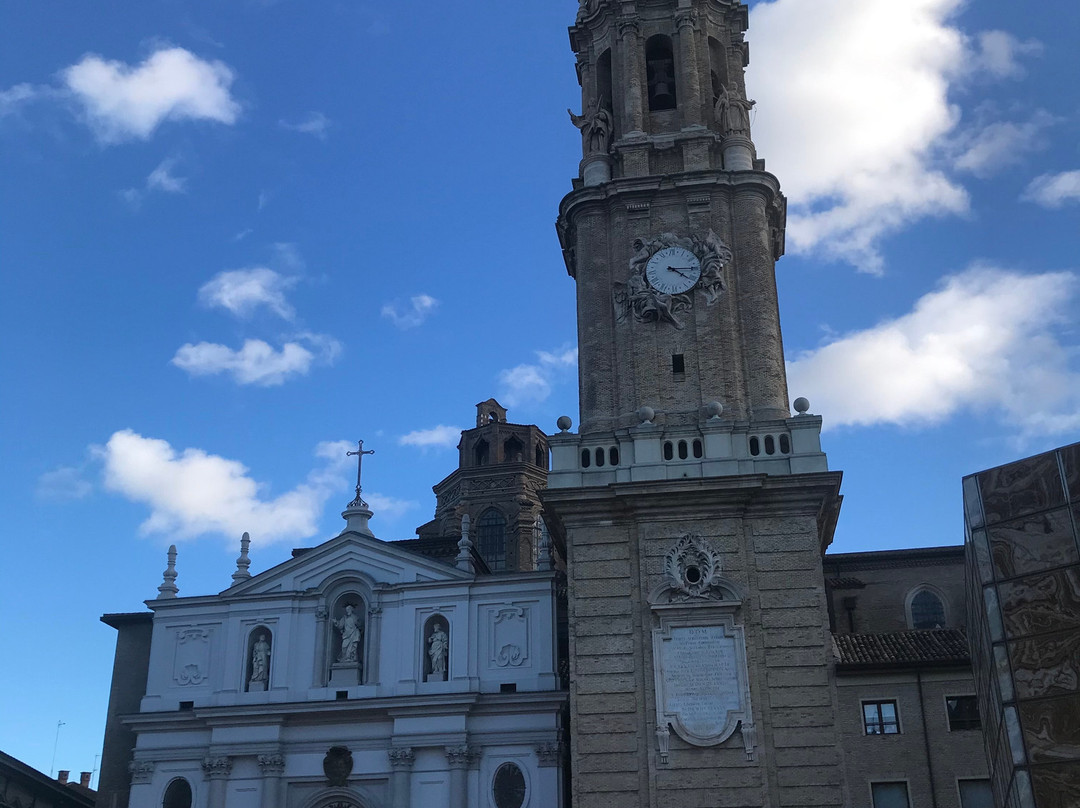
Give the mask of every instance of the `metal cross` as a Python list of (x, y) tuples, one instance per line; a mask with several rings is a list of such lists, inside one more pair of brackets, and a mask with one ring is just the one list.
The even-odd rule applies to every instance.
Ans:
[(350, 503), (350, 506), (358, 505), (363, 507), (367, 507), (361, 496), (361, 482), (362, 460), (363, 456), (374, 454), (375, 450), (363, 450), (364, 443), (361, 439), (358, 443), (358, 451), (348, 451), (346, 456), (357, 456), (358, 460), (357, 481), (355, 492), (356, 496), (353, 502)]

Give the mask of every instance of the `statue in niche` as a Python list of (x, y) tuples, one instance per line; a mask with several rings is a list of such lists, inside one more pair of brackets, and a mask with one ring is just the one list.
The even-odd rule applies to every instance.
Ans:
[(251, 668), (251, 674), (249, 682), (267, 682), (269, 671), (270, 647), (266, 633), (260, 633), (254, 644), (252, 649)]
[(361, 619), (356, 613), (355, 603), (346, 603), (345, 608), (345, 614), (334, 621), (334, 626), (341, 634), (341, 649), (337, 662), (342, 663), (355, 663), (359, 662), (358, 651), (362, 635), (362, 624)]
[(597, 154), (607, 154), (610, 149), (613, 121), (612, 115), (603, 105), (602, 97), (597, 97), (592, 110), (587, 110), (580, 116), (574, 114), (571, 110), (567, 110), (574, 125), (582, 132), (584, 152), (586, 155)]
[(720, 92), (714, 108), (715, 117), (719, 124), (723, 135), (733, 135), (737, 134), (749, 136), (750, 132), (750, 122), (749, 113), (757, 102), (739, 97), (730, 93), (727, 85), (721, 85)]
[(444, 681), (447, 677), (448, 641), (448, 634), (444, 631), (441, 623), (435, 623), (428, 641), (428, 653), (431, 669), (430, 677)]

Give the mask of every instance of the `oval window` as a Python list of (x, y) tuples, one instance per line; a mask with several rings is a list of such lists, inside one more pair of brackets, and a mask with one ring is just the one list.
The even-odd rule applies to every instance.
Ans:
[(524, 803), (526, 792), (526, 785), (523, 773), (516, 764), (507, 762), (501, 765), (496, 771), (493, 781), (493, 797), (497, 808), (520, 808)]

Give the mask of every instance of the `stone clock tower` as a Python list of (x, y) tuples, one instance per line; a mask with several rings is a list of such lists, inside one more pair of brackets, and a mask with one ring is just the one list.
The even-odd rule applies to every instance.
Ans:
[(841, 806), (847, 804), (838, 768), (832, 653), (821, 560), (838, 516), (840, 473), (830, 472), (819, 442), (821, 421), (802, 398), (789, 410), (774, 268), (784, 246), (785, 200), (750, 138), (753, 108), (745, 87), (747, 7), (736, 0), (582, 0), (570, 37), (582, 91), (581, 115), (570, 113), (583, 138), (579, 177), (559, 208), (558, 229), (568, 272), (577, 284), (580, 425), (576, 434), (565, 416), (549, 441), (553, 459), (544, 500), (548, 525), (567, 549), (570, 628), (572, 765), (574, 806)]

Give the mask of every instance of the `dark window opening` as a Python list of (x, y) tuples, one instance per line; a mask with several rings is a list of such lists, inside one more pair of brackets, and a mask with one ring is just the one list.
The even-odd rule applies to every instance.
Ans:
[(547, 468), (546, 457), (546, 453), (541, 446), (537, 445), (535, 448), (534, 459), (535, 465), (541, 468)]
[(683, 354), (672, 355), (672, 372), (675, 374), (681, 374), (685, 373), (685, 363)]
[(784, 434), (779, 437), (779, 441), (780, 451), (783, 454), (790, 454), (791, 450), (790, 441), (790, 436)]
[(601, 106), (612, 111), (613, 98), (612, 85), (612, 65), (611, 50), (607, 49), (601, 54), (596, 63), (596, 96), (600, 101)]
[(194, 706), (194, 701), (180, 701), (178, 710), (183, 711), (189, 711), (193, 710)]
[(945, 627), (945, 615), (944, 606), (940, 598), (929, 590), (922, 590), (911, 600), (911, 611), (912, 625), (914, 629), (923, 630), (937, 629)]
[(501, 512), (494, 508), (490, 508), (482, 514), (477, 527), (477, 549), (491, 571), (502, 570), (506, 568), (506, 533), (507, 521)]
[(492, 794), (496, 808), (521, 808), (524, 804), (526, 793), (526, 785), (523, 773), (516, 764), (508, 762), (500, 765), (495, 774), (492, 783)]
[(581, 453), (581, 464), (583, 468), (589, 468), (591, 464), (591, 452), (587, 449), (583, 449)]
[(994, 808), (995, 804), (989, 779), (958, 780), (961, 808)]
[(760, 445), (758, 437), (754, 436), (749, 439), (749, 450), (751, 455), (756, 456), (760, 455)]
[(678, 455), (680, 459), (688, 459), (688, 446), (686, 440), (680, 440), (678, 443)]
[(500, 693), (516, 693), (516, 683), (500, 683)]
[(617, 466), (619, 463), (619, 452), (617, 448), (611, 447), (608, 452), (609, 458), (609, 465), (613, 466)]
[(977, 697), (973, 695), (966, 695), (946, 697), (949, 731), (966, 730), (976, 730), (981, 728), (981, 722), (978, 709)]
[(599, 447), (595, 449), (595, 464), (598, 468), (604, 466), (605, 462), (605, 456), (604, 449)]
[(672, 460), (674, 456), (673, 447), (672, 443), (668, 441), (663, 444), (663, 456), (665, 460)]
[(179, 778), (172, 781), (168, 786), (165, 792), (162, 804), (163, 808), (191, 808), (192, 804), (192, 791), (190, 786), (186, 780)]
[(646, 42), (646, 57), (649, 110), (654, 111), (669, 110), (677, 108), (675, 78), (675, 67), (671, 39), (663, 35), (655, 35)]
[(488, 465), (489, 460), (489, 443), (485, 440), (480, 440), (474, 448), (474, 464), (478, 466)]
[(510, 438), (504, 442), (503, 449), (503, 458), (505, 462), (522, 462), (524, 455), (524, 445), (516, 436)]
[(338, 690), (335, 694), (336, 700), (348, 700), (348, 690)]
[(765, 452), (767, 455), (771, 455), (775, 454), (775, 438), (771, 435), (767, 435), (764, 439)]
[(880, 702), (863, 702), (863, 708), (864, 730), (866, 735), (899, 734), (899, 728), (896, 701), (882, 701)]
[(907, 784), (902, 782), (871, 783), (873, 808), (910, 808)]

